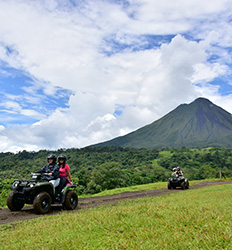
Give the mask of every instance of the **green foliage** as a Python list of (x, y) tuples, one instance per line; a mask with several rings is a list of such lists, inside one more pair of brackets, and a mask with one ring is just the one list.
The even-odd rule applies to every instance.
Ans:
[(104, 190), (117, 188), (120, 187), (126, 186), (127, 181), (127, 177), (122, 170), (121, 166), (119, 163), (115, 162), (110, 162), (112, 163), (105, 163), (99, 166), (95, 167), (91, 174), (91, 178), (89, 183), (88, 184), (86, 189), (86, 193), (95, 193), (100, 192)]
[(199, 171), (199, 175), (201, 179), (212, 178), (214, 178), (216, 175), (216, 170), (209, 166), (210, 165), (205, 165), (201, 167), (200, 167)]
[[(199, 180), (207, 178), (232, 178), (232, 149), (214, 147), (202, 149), (189, 149), (184, 147), (176, 149), (174, 148), (164, 148), (159, 150), (155, 149), (139, 149), (115, 147), (88, 147), (80, 149), (61, 149), (54, 152), (43, 150), (36, 152), (29, 152), (23, 151), (16, 154), (10, 153), (0, 153), (0, 174), (1, 178), (0, 183), (6, 179), (30, 179), (30, 173), (40, 168), (47, 163), (46, 158), (48, 154), (53, 153), (57, 155), (61, 153), (65, 153), (67, 157), (67, 162), (71, 168), (71, 173), (73, 181), (78, 184), (78, 188), (79, 194), (91, 194), (100, 192), (107, 189), (145, 184), (163, 181), (167, 181), (174, 167), (180, 166), (186, 178), (190, 180)], [(0, 193), (5, 193), (4, 189), (10, 190), (10, 183), (7, 187), (2, 185), (0, 187)]]
[(0, 183), (0, 207), (6, 206), (6, 201), (8, 196), (11, 191), (11, 184), (12, 184), (14, 180), (12, 179), (6, 179), (1, 182)]

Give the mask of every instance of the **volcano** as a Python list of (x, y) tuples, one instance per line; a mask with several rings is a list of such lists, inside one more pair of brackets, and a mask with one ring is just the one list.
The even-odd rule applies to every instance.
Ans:
[(182, 104), (172, 111), (158, 120), (135, 131), (123, 136), (117, 137), (111, 140), (93, 145), (94, 146), (119, 146), (125, 148), (127, 147), (132, 148), (144, 148), (151, 149), (167, 147), (179, 148), (181, 147), (194, 148), (198, 147), (202, 148), (205, 147), (216, 146), (228, 148), (232, 147), (232, 115), (228, 112), (204, 98), (199, 98), (189, 104)]

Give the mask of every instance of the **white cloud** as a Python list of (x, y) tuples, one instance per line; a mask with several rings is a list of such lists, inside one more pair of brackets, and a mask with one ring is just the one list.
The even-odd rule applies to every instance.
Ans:
[(11, 101), (7, 101), (9, 102), (3, 103), (0, 105), (3, 106), (11, 111), (15, 113), (18, 113), (21, 109), (20, 105), (16, 102)]
[(200, 64), (196, 64), (194, 68), (195, 69), (195, 73), (192, 76), (192, 81), (196, 83), (201, 82), (207, 82), (211, 81), (217, 77), (223, 75), (228, 71), (228, 67), (224, 65), (220, 65), (219, 63), (213, 63), (209, 64), (205, 63), (198, 63)]
[(37, 119), (42, 119), (46, 117), (46, 115), (42, 114), (39, 112), (35, 110), (31, 109), (26, 109), (21, 106), (18, 102), (10, 101), (6, 101), (8, 102), (4, 102), (0, 103), (0, 107), (4, 107), (5, 108), (0, 111), (8, 113), (10, 114), (21, 115), (28, 117), (31, 117)]
[(22, 115), (30, 117), (35, 117), (37, 119), (42, 119), (46, 117), (46, 116), (34, 110), (26, 109), (22, 109), (21, 112)]
[(4, 126), (0, 125), (0, 131), (4, 130), (6, 128)]
[[(219, 86), (210, 86), (209, 81), (229, 73), (229, 68), (225, 62), (231, 62), (230, 54), (222, 47), (232, 43), (231, 26), (228, 22), (228, 10), (231, 5), (231, 1), (220, 0), (208, 1), (188, 1), (180, 0), (176, 1), (166, 0), (162, 1), (134, 0), (129, 0), (127, 5), (123, 2), (91, 1), (85, 1), (79, 2), (77, 7), (72, 6), (71, 2), (51, 1), (22, 1), (10, 0), (0, 2), (0, 60), (10, 66), (21, 70), (33, 80), (28, 86), (21, 86), (26, 95), (6, 95), (10, 101), (2, 103), (2, 108), (25, 116), (37, 118), (39, 122), (11, 129), (7, 128), (0, 130), (1, 141), (0, 146), (2, 151), (23, 149), (34, 150), (45, 148), (81, 147), (109, 139), (130, 132), (159, 118), (183, 102), (189, 102), (200, 96), (204, 96), (231, 109), (231, 100), (219, 95)], [(22, 98), (36, 107), (50, 96), (55, 96), (59, 99), (58, 92), (61, 88), (71, 90), (71, 94), (66, 108), (58, 108), (51, 113), (42, 114), (41, 111), (19, 104)], [(213, 61), (207, 60), (214, 55), (221, 55)], [(114, 115), (118, 108), (122, 115)], [(158, 35), (166, 36), (163, 41)], [(172, 35), (173, 39), (169, 40)]]

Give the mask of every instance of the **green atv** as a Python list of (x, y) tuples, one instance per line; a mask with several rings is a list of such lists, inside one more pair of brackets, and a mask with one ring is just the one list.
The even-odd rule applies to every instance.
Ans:
[(52, 184), (43, 177), (47, 174), (33, 173), (32, 178), (28, 181), (15, 181), (12, 185), (12, 191), (9, 195), (7, 199), (7, 204), (8, 208), (12, 211), (19, 211), (23, 208), (25, 204), (33, 204), (34, 209), (36, 213), (40, 214), (44, 214), (48, 212), (51, 208), (51, 204), (62, 204), (65, 209), (69, 210), (73, 210), (77, 207), (78, 203), (78, 196), (76, 190), (76, 184), (66, 185), (61, 193), (61, 198), (58, 202), (56, 197), (56, 192)]

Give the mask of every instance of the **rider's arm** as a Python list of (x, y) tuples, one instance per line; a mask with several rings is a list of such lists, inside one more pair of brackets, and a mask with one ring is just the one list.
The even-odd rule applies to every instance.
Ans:
[(35, 173), (44, 173), (45, 171), (46, 164), (44, 167), (36, 171), (33, 172)]
[(69, 179), (71, 184), (72, 184), (71, 173), (70, 175), (70, 170), (67, 170), (67, 175)]

